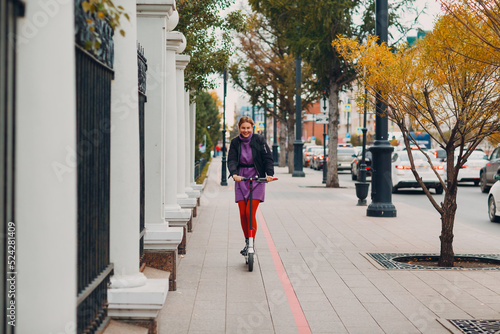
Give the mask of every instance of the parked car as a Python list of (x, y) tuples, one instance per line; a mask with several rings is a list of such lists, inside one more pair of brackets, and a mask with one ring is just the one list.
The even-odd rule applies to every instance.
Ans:
[(316, 152), (321, 149), (322, 151), (324, 147), (315, 145), (316, 146), (309, 146), (305, 148), (303, 155), (303, 165), (304, 167), (308, 167), (310, 165), (312, 157), (314, 154)]
[[(353, 160), (351, 164), (351, 176), (352, 180), (358, 180), (359, 176), (360, 162), (361, 164), (362, 156), (362, 152), (359, 152)], [(370, 151), (366, 150), (365, 158), (366, 172), (366, 176), (371, 176), (371, 168), (372, 154)]]
[(480, 188), (483, 193), (488, 193), (492, 185), (496, 182), (495, 175), (500, 173), (500, 147), (496, 147), (489, 157), (487, 162), (485, 166), (480, 169), (480, 183), (479, 181)]
[(432, 149), (427, 151), (432, 154), (436, 159), (442, 162), (446, 160), (447, 157), (446, 152), (444, 149), (439, 148), (437, 149)]
[[(468, 158), (466, 163), (461, 167), (458, 174), (458, 179), (457, 177), (458, 182), (474, 182), (474, 185), (479, 185), (480, 181), (480, 171), (488, 162), (488, 156), (481, 150), (474, 150)], [(455, 164), (458, 154), (458, 152), (455, 152)]]
[[(420, 150), (412, 150), (412, 154), (416, 170), (427, 188), (434, 188), (437, 195), (438, 194), (442, 194), (444, 189), (434, 171), (435, 169), (443, 181), (446, 181), (446, 176), (444, 164), (438, 160), (434, 158), (429, 154), (433, 168), (429, 163), (427, 157)], [(411, 170), (412, 168), (409, 160), (408, 151), (399, 151), (392, 154), (392, 189), (393, 193), (397, 192), (399, 188), (420, 188), (420, 186)]]
[[(487, 205), (488, 203), (488, 215), (491, 222), (500, 222), (500, 182), (495, 182), (494, 184), (489, 191)], [(496, 174), (493, 178), (497, 181), (500, 180), (500, 174)]]
[(337, 148), (337, 156), (338, 170), (350, 170), (351, 168), (351, 163), (353, 159), (356, 155), (356, 151), (354, 148), (350, 147), (343, 147), (343, 146)]
[(326, 150), (326, 155), (324, 155), (324, 152), (323, 147), (322, 149), (317, 151), (313, 157), (311, 161), (311, 168), (318, 170), (322, 169), (323, 168), (323, 164), (325, 160), (325, 158), (328, 159), (328, 147)]

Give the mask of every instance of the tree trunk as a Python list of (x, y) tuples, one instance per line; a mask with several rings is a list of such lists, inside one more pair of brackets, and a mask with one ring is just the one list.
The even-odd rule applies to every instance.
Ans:
[(330, 84), (329, 91), (329, 119), (328, 134), (329, 138), (328, 143), (328, 152), (327, 172), (326, 187), (339, 188), (338, 167), (337, 151), (338, 143), (339, 110), (339, 89), (338, 85), (333, 83), (334, 84)]
[(285, 121), (281, 121), (280, 119), (279, 140), (279, 146), (280, 150), (278, 162), (279, 167), (285, 167), (286, 165), (286, 154), (287, 150), (286, 143), (287, 133), (286, 135), (287, 129), (287, 122)]
[(441, 216), (442, 224), (442, 228), (440, 237), (441, 247), (439, 261), (439, 266), (446, 267), (453, 267), (454, 261), (453, 241), (454, 237), (453, 231), (454, 225), (454, 221), (457, 207), (456, 198), (456, 185), (455, 187), (454, 194), (450, 194), (449, 191), (445, 193), (445, 197), (442, 205), (443, 209), (443, 213)]
[(456, 200), (458, 188), (457, 179), (457, 174), (454, 169), (454, 161), (453, 157), (454, 153), (454, 149), (450, 149), (447, 153), (447, 177), (448, 181), (444, 199), (441, 205), (443, 210), (441, 215), (442, 225), (440, 238), (441, 246), (440, 255), (438, 265), (444, 267), (453, 267), (454, 261), (453, 241), (454, 237), (453, 231), (454, 227), (454, 221), (457, 208), (457, 204)]

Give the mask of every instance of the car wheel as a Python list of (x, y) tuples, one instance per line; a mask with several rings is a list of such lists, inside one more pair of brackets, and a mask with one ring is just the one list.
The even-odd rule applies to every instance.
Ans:
[(489, 218), (491, 222), (498, 222), (500, 221), (500, 217), (498, 216), (496, 216), (496, 206), (495, 201), (493, 196), (490, 196), (488, 200), (488, 212)]
[(444, 190), (442, 186), (437, 186), (435, 189), (436, 194), (440, 195), (443, 194), (443, 190)]
[(393, 186), (392, 189), (392, 193), (394, 194), (398, 192), (398, 188), (397, 188)]
[(482, 173), (480, 176), (480, 188), (482, 193), (488, 193), (490, 187), (487, 186), (487, 183), (485, 173)]
[(355, 181), (357, 180), (357, 176), (354, 172), (354, 170), (351, 170), (351, 178), (354, 182)]

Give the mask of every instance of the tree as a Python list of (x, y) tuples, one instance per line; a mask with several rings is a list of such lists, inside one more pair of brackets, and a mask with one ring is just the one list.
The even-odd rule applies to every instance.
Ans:
[[(221, 125), (220, 126), (221, 116), (219, 112), (218, 104), (220, 105), (219, 98), (215, 92), (208, 93), (206, 92), (199, 92), (196, 97), (196, 125), (195, 146), (196, 144), (195, 153), (196, 157), (194, 158), (197, 160), (203, 157), (208, 159), (210, 154), (210, 149), (213, 147), (214, 143), (217, 143), (220, 135)], [(205, 153), (201, 153), (198, 148), (200, 144), (206, 144), (206, 149)]]
[(176, 4), (179, 15), (179, 22), (176, 29), (184, 34), (187, 41), (187, 45), (184, 53), (191, 57), (191, 61), (185, 72), (186, 84), (186, 89), (195, 93), (202, 92), (215, 87), (214, 81), (210, 79), (210, 75), (222, 73), (228, 64), (230, 55), (233, 53), (233, 49), (231, 31), (240, 31), (244, 28), (243, 21), (243, 17), (240, 11), (235, 11), (230, 13), (224, 18), (220, 17), (220, 12), (228, 8), (235, 0), (177, 0)]
[[(453, 229), (456, 210), (457, 180), (458, 172), (481, 141), (500, 129), (500, 122), (498, 115), (500, 104), (500, 84), (495, 64), (491, 64), (491, 55), (485, 53), (471, 42), (473, 37), (453, 28), (456, 20), (450, 15), (444, 15), (438, 20), (433, 31), (429, 33), (411, 49), (404, 45), (393, 51), (386, 45), (377, 45), (375, 38), (371, 37), (362, 45), (353, 39), (341, 38), (333, 43), (336, 48), (357, 70), (372, 96), (377, 96), (389, 106), (388, 117), (397, 124), (403, 134), (404, 143), (409, 155), (413, 174), (434, 207), (441, 215), (440, 255), (439, 266), (452, 267), (454, 262), (453, 241)], [(446, 153), (446, 180), (439, 179), (445, 191), (444, 201), (439, 203), (434, 199), (416, 171), (410, 147), (412, 145), (409, 126), (410, 118), (414, 121), (433, 138)]]
[[(483, 0), (469, 1), (463, 0), (457, 1), (445, 0), (441, 0), (443, 10), (455, 19), (452, 26), (461, 33), (469, 35), (469, 39), (470, 43), (485, 52), (489, 54), (491, 58), (487, 61), (492, 61), (493, 64), (500, 65), (500, 58), (499, 54), (500, 48), (500, 3), (496, 0)], [(450, 45), (451, 49), (454, 46)]]
[[(375, 24), (375, 1), (335, 0), (312, 1), (308, 0), (248, 0), (254, 10), (263, 13), (271, 22), (272, 26), (280, 26), (285, 32), (287, 45), (291, 47), (296, 57), (300, 55), (310, 64), (318, 80), (317, 92), (325, 92), (329, 99), (329, 159), (327, 163), (327, 187), (339, 187), (337, 155), (339, 116), (339, 92), (347, 88), (356, 78), (356, 73), (348, 62), (344, 61), (340, 54), (331, 46), (331, 42), (339, 35), (353, 37), (363, 41), (369, 33), (374, 34)], [(390, 4), (389, 25), (397, 28), (401, 33), (411, 29), (399, 23), (403, 7), (406, 12), (412, 11), (411, 4), (414, 0), (403, 0)], [(360, 26), (352, 19), (356, 15), (362, 18)]]
[[(279, 119), (281, 125), (280, 130), (286, 130), (287, 136), (280, 133), (280, 151), (288, 153), (288, 165), (289, 173), (293, 173), (293, 158), (295, 134), (295, 109), (294, 105), (295, 87), (295, 60), (290, 54), (290, 48), (283, 44), (283, 33), (279, 27), (269, 25), (268, 20), (262, 15), (255, 14), (248, 17), (246, 31), (240, 35), (240, 45), (239, 49), (241, 53), (237, 61), (232, 64), (230, 71), (233, 82), (250, 96), (251, 103), (264, 109), (268, 115), (275, 116)], [(302, 106), (304, 110), (318, 98), (317, 92), (314, 88), (315, 80), (310, 66), (303, 64)], [(276, 97), (278, 106), (276, 114), (269, 102), (273, 101)], [(280, 154), (280, 166), (285, 166), (285, 154)], [(284, 146), (287, 138), (289, 145)]]

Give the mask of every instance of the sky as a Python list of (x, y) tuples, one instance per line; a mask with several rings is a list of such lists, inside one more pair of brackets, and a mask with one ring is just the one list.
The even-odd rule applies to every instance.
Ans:
[[(228, 80), (226, 103), (226, 126), (231, 127), (234, 120), (234, 111), (239, 109), (243, 106), (249, 106), (248, 100), (246, 94), (233, 87), (231, 81)], [(429, 0), (416, 0), (416, 7), (421, 10), (426, 7), (426, 14), (422, 15), (419, 20), (420, 28), (426, 31), (432, 30), (435, 16), (440, 13), (439, 1)], [(235, 4), (234, 4), (220, 15), (224, 15), (231, 11), (243, 8), (249, 8), (246, 0), (236, 0)], [(223, 97), (223, 77), (215, 78), (218, 87), (215, 90), (222, 103)], [(416, 35), (416, 31), (412, 31), (409, 35)]]

